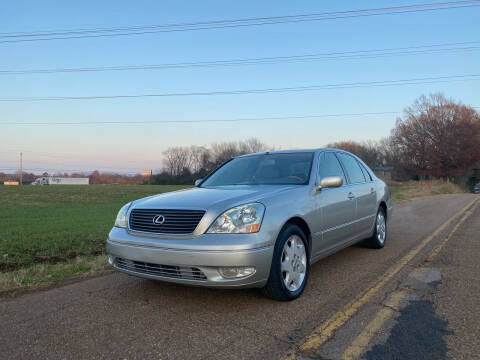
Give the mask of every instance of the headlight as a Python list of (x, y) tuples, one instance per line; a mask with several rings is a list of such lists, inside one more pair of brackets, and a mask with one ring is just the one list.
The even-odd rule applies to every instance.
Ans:
[(128, 203), (121, 208), (117, 215), (114, 226), (117, 227), (122, 228), (126, 228), (127, 226), (127, 213), (129, 208), (131, 204), (131, 203), (132, 202)]
[(259, 232), (265, 209), (265, 205), (258, 203), (251, 203), (232, 208), (226, 211), (217, 218), (212, 224), (207, 231), (207, 233), (254, 233)]

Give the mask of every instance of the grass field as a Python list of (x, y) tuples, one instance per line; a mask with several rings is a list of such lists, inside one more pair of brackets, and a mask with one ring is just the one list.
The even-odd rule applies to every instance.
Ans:
[[(135, 199), (154, 194), (181, 189), (186, 186), (139, 185), (135, 186), (107, 185), (91, 185), (87, 186), (29, 186), (17, 187), (0, 186), (0, 291), (18, 288), (28, 285), (34, 285), (55, 282), (82, 274), (97, 273), (106, 269), (105, 244), (108, 233), (112, 226), (117, 212), (123, 204)], [(457, 185), (434, 182), (422, 183), (413, 182), (390, 187), (394, 203), (439, 194), (463, 192)]]
[(135, 199), (150, 195), (184, 188), (184, 186), (148, 186), (90, 185), (88, 186), (46, 186), (0, 187), (0, 272), (13, 271), (42, 264), (71, 263), (70, 268), (78, 268), (78, 272), (88, 271), (87, 265), (78, 261), (79, 256), (93, 257), (104, 253), (106, 237), (113, 224), (117, 212), (123, 204)]

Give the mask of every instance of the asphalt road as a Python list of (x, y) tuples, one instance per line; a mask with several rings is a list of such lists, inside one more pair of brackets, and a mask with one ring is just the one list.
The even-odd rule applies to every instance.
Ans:
[[(377, 334), (368, 340), (359, 357), (370, 359), (390, 358), (401, 359), (417, 354), (419, 358), (458, 358), (473, 359), (480, 354), (478, 319), (479, 300), (480, 206), (455, 230), (432, 260), (425, 261), (459, 221), (454, 221), (436, 235), (406, 263), (403, 259), (426, 238), (478, 196), (465, 194), (438, 197), (397, 205), (389, 229), (389, 238), (384, 250), (374, 250), (353, 246), (313, 265), (308, 285), (302, 297), (294, 302), (282, 303), (265, 299), (255, 290), (212, 290), (144, 280), (118, 273), (113, 273), (64, 286), (17, 295), (0, 297), (0, 359), (100, 359), (104, 358), (139, 359), (280, 359), (289, 355), (298, 358), (343, 358), (353, 342), (361, 340), (367, 325), (376, 323), (380, 309), (391, 308), (392, 313), (383, 320)], [(313, 350), (303, 352), (301, 344), (317, 329), (387, 274), (393, 266), (398, 266), (399, 272), (373, 293), (371, 297), (335, 331), (332, 337)], [(397, 308), (388, 303), (395, 293), (403, 294)], [(411, 329), (427, 336), (417, 342), (419, 335)]]

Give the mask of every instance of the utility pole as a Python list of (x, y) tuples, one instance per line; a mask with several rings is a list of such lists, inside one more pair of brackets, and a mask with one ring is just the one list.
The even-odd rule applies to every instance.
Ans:
[(22, 185), (23, 169), (23, 155), (21, 151), (20, 153), (20, 185)]

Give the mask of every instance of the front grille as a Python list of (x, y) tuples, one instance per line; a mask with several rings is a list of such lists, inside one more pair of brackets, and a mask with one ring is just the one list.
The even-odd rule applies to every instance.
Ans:
[[(183, 210), (161, 209), (133, 209), (130, 214), (129, 225), (131, 230), (154, 233), (173, 234), (189, 234), (193, 232), (202, 218), (205, 212), (204, 210)], [(163, 224), (154, 220), (160, 216), (163, 216)]]
[(195, 267), (187, 267), (164, 265), (155, 264), (136, 261), (129, 260), (121, 258), (116, 258), (115, 263), (118, 268), (122, 269), (150, 275), (179, 279), (195, 280), (200, 281), (206, 281), (207, 279), (203, 272), (199, 269)]

